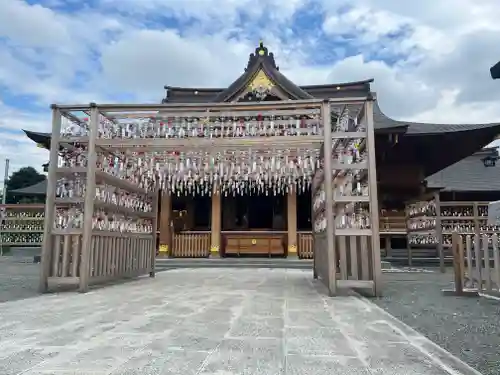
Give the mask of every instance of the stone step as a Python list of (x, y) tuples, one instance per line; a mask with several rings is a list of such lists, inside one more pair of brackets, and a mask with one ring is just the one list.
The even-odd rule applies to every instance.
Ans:
[[(192, 258), (160, 259), (156, 259), (156, 269), (187, 268), (277, 268), (300, 269), (312, 269), (313, 265), (313, 260), (288, 259), (270, 259), (248, 258), (213, 259), (209, 258), (200, 259)], [(382, 261), (381, 268), (384, 269), (390, 269), (392, 265), (388, 262)]]
[(245, 258), (232, 258), (216, 259), (206, 258), (202, 259), (190, 258), (177, 258), (173, 259), (156, 259), (156, 270), (176, 268), (268, 268), (303, 269), (307, 270), (312, 269), (313, 264), (312, 260), (289, 259)]

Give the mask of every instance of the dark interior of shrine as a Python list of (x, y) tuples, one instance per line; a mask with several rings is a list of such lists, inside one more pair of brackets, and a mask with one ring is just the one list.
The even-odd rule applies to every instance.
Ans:
[[(223, 195), (221, 203), (222, 221), (222, 231), (267, 230), (283, 231), (287, 230), (287, 194), (274, 195), (271, 190), (267, 194)], [(177, 230), (210, 230), (211, 222), (211, 197), (207, 195), (183, 196), (172, 195), (172, 207), (174, 224)], [(297, 231), (310, 231), (312, 227), (311, 222), (311, 205), (312, 199), (310, 189), (297, 193)]]
[(223, 196), (221, 204), (222, 216), (222, 230), (286, 230), (286, 222), (287, 218), (286, 207), (286, 196), (282, 194), (274, 196), (271, 190), (267, 195), (265, 193), (248, 195)]

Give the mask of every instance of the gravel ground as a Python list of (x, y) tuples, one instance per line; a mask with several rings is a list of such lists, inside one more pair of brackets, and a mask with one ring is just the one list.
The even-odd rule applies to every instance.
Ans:
[(437, 271), (433, 273), (401, 273), (385, 274), (384, 297), (377, 299), (372, 299), (373, 302), (464, 361), (484, 375), (498, 375), (500, 371), (500, 326), (499, 322), (500, 312), (500, 301), (479, 297), (479, 298), (443, 296), (441, 290), (452, 286), (453, 271), (449, 268), (446, 274), (442, 274)]

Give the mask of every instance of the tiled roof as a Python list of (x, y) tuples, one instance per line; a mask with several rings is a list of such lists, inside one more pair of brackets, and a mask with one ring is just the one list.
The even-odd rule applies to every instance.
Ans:
[(471, 191), (500, 191), (500, 162), (493, 167), (485, 167), (483, 163), (482, 159), (488, 156), (498, 156), (498, 152), (496, 148), (486, 148), (430, 176), (426, 179), (428, 188), (442, 188), (446, 191), (454, 191), (458, 192)]
[(46, 194), (47, 186), (47, 180), (45, 180), (30, 186), (10, 191), (9, 193), (23, 195), (44, 195)]

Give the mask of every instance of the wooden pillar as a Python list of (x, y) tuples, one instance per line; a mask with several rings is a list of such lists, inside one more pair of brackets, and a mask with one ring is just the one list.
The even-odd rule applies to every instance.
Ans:
[(167, 256), (171, 254), (172, 236), (172, 198), (170, 192), (167, 192), (161, 195), (161, 205), (159, 222), (160, 240), (160, 246), (159, 251), (161, 256)]
[(221, 196), (219, 192), (213, 191), (211, 199), (212, 206), (211, 213), (211, 249), (210, 247), (211, 256), (217, 256), (219, 255), (221, 239)]
[(387, 234), (385, 238), (385, 256), (390, 258), (392, 250), (391, 246), (391, 242), (392, 238), (390, 234)]
[(39, 292), (44, 293), (48, 291), (48, 279), (50, 275), (51, 259), (53, 240), (52, 231), (54, 223), (57, 176), (56, 172), (58, 167), (59, 144), (62, 118), (60, 110), (54, 105), (52, 105), (52, 130), (50, 154), (49, 167), (47, 182), (44, 226), (44, 230), (42, 239), (41, 266), (39, 281)]
[(295, 256), (297, 252), (297, 194), (296, 190), (290, 190), (287, 195), (287, 222), (288, 244), (288, 254)]

